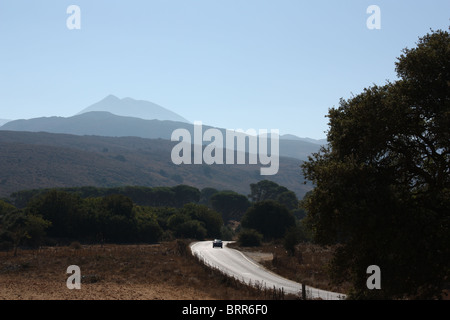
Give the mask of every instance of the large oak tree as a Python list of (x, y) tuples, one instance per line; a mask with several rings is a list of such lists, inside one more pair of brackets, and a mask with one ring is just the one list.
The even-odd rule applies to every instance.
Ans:
[[(328, 144), (301, 166), (306, 178), (315, 184), (315, 189), (304, 199), (303, 204), (308, 212), (308, 220), (317, 242), (324, 245), (339, 244), (332, 265), (332, 275), (337, 282), (349, 281), (354, 285), (350, 297), (357, 298), (439, 298), (449, 281), (450, 269), (450, 36), (448, 32), (440, 30), (429, 33), (420, 39), (413, 49), (404, 49), (396, 63), (396, 71), (399, 79), (381, 86), (375, 85), (346, 100), (341, 99), (339, 107), (329, 110)], [(369, 290), (366, 285), (367, 269), (371, 265), (378, 265), (381, 270), (381, 289)]]

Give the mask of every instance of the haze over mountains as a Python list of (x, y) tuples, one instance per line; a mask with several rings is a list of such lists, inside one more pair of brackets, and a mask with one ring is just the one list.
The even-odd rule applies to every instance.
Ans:
[[(173, 131), (180, 128), (188, 130), (193, 135), (193, 124), (181, 116), (153, 103), (129, 98), (122, 99), (109, 95), (104, 99), (83, 110), (73, 117), (43, 117), (25, 120), (19, 120), (11, 121), (2, 126), (0, 130), (42, 132), (82, 135), (92, 135), (116, 137), (132, 136), (151, 139), (165, 139), (170, 140)], [(302, 160), (306, 160), (308, 155), (318, 150), (320, 145), (326, 144), (326, 140), (316, 140), (308, 138), (302, 138), (287, 134), (280, 137), (280, 156), (291, 157)], [(213, 127), (203, 124), (203, 130)], [(219, 128), (225, 137), (226, 129)]]
[(155, 119), (164, 120), (179, 121), (189, 123), (189, 121), (181, 116), (163, 107), (151, 102), (142, 100), (136, 100), (128, 97), (121, 99), (113, 95), (110, 95), (102, 100), (80, 111), (77, 115), (93, 111), (105, 111), (120, 116), (129, 116), (149, 120)]
[[(327, 141), (302, 138), (291, 135), (280, 136), (280, 171), (274, 176), (260, 176), (261, 165), (174, 165), (171, 160), (171, 150), (178, 142), (170, 141), (173, 130), (183, 128), (194, 134), (194, 125), (181, 116), (154, 103), (129, 98), (121, 99), (111, 95), (71, 117), (44, 117), (25, 120), (16, 120), (8, 122), (0, 127), (0, 197), (6, 197), (13, 192), (33, 188), (41, 188), (83, 186), (89, 185), (103, 187), (126, 185), (159, 186), (171, 186), (183, 183), (200, 188), (209, 187), (232, 190), (245, 194), (249, 193), (249, 184), (264, 179), (272, 180), (291, 189), (301, 198), (312, 187), (309, 183), (305, 185), (299, 166), (311, 153), (315, 152)], [(204, 123), (203, 130), (213, 128)], [(225, 137), (226, 130), (219, 128)]]

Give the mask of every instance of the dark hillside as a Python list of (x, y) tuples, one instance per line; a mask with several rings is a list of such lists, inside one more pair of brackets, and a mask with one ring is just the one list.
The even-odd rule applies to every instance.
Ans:
[(172, 186), (182, 184), (190, 185), (198, 188), (211, 187), (221, 190), (225, 189), (232, 190), (246, 195), (250, 192), (249, 185), (262, 179), (270, 179), (294, 191), (300, 199), (312, 186), (303, 184), (303, 179), (299, 166), (302, 161), (290, 158), (280, 158), (280, 168), (278, 174), (271, 176), (260, 176), (261, 165), (176, 165), (172, 163), (170, 155), (175, 142), (159, 139), (148, 139), (133, 137), (115, 137), (81, 136), (62, 134), (0, 131), (0, 197), (7, 197), (13, 192), (23, 190), (44, 188), (85, 186), (108, 187), (130, 185), (136, 185), (152, 187), (159, 186)]

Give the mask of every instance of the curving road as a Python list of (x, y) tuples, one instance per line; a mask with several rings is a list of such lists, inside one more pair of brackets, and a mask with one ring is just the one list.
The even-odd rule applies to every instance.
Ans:
[[(212, 248), (212, 241), (193, 242), (190, 247), (193, 254), (199, 257), (206, 264), (212, 267), (219, 269), (227, 274), (247, 283), (257, 284), (271, 288), (283, 289), (286, 293), (301, 295), (301, 284), (282, 277), (269, 271), (259, 264), (247, 257), (242, 252), (226, 247), (228, 241), (224, 241), (224, 248)], [(325, 300), (337, 300), (344, 299), (345, 295), (338, 293), (323, 290), (306, 286), (307, 296), (309, 299), (314, 298), (319, 298)]]

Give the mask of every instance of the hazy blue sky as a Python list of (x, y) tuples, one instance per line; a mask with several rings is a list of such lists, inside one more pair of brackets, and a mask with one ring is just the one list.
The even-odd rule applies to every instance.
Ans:
[[(279, 129), (281, 134), (290, 133), (303, 137), (324, 138), (327, 127), (326, 115), (329, 108), (338, 105), (340, 98), (348, 98), (374, 83), (379, 84), (396, 79), (394, 64), (402, 49), (414, 46), (418, 38), (433, 29), (449, 29), (450, 0), (413, 1), (409, 0), (345, 0), (311, 1), (289, 0), (150, 0), (143, 1), (123, 0), (0, 0), (0, 118), (7, 119), (29, 118), (41, 116), (70, 116), (110, 94), (151, 101), (176, 112), (189, 120), (230, 129)], [(68, 30), (66, 8), (73, 3), (81, 8), (81, 30)], [(366, 25), (368, 5), (379, 5), (381, 12), (381, 30), (369, 30)]]

